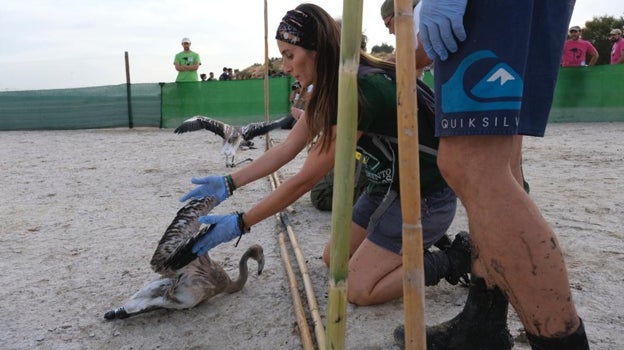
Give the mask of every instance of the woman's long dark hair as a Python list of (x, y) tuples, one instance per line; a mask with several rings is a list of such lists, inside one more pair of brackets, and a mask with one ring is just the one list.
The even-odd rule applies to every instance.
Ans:
[[(317, 52), (316, 57), (316, 80), (312, 82), (313, 90), (306, 106), (306, 118), (308, 125), (308, 134), (307, 141), (309, 145), (317, 138), (322, 150), (328, 149), (331, 142), (331, 129), (337, 119), (339, 62), (340, 52), (340, 26), (326, 11), (314, 4), (301, 4), (295, 9), (303, 12), (312, 17), (316, 25)], [(360, 65), (364, 65), (381, 68), (387, 70), (395, 70), (395, 64), (381, 60), (361, 51), (360, 56)]]

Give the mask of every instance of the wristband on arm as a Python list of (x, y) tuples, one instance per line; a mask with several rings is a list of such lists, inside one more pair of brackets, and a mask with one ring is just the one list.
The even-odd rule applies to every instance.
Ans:
[(234, 182), (230, 174), (224, 176), (226, 187), (226, 188), (228, 192), (228, 196), (231, 196), (236, 188), (236, 187), (234, 184)]
[(237, 217), (237, 221), (238, 227), (240, 231), (241, 232), (239, 237), (235, 244), (235, 247), (237, 247), (243, 235), (244, 234), (250, 232), (250, 227), (246, 227), (244, 222), (243, 215), (244, 217), (244, 212), (240, 212), (236, 211)]

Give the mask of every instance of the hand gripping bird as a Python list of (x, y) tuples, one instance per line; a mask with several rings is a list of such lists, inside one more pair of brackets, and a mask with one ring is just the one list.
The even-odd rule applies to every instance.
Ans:
[(177, 134), (204, 129), (211, 131), (223, 138), (223, 144), (222, 153), (225, 157), (226, 167), (234, 167), (245, 161), (252, 161), (251, 157), (235, 163), (234, 160), (237, 149), (242, 146), (253, 147), (253, 142), (250, 141), (255, 137), (263, 135), (270, 131), (287, 125), (292, 122), (291, 116), (286, 116), (274, 121), (255, 122), (242, 126), (233, 126), (218, 120), (203, 116), (198, 115), (186, 120), (173, 131)]

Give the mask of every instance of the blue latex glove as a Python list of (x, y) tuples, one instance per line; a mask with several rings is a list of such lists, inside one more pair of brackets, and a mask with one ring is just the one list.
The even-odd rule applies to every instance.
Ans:
[(200, 199), (210, 195), (215, 196), (217, 200), (216, 206), (224, 200), (228, 198), (231, 193), (228, 190), (225, 176), (208, 176), (203, 178), (192, 178), (191, 181), (194, 184), (200, 185), (188, 192), (187, 194), (180, 198), (180, 202), (184, 202), (191, 198), (196, 199)]
[(432, 59), (438, 58), (445, 61), (448, 57), (449, 52), (456, 52), (458, 48), (457, 40), (462, 41), (466, 40), (466, 35), (463, 24), (464, 13), (466, 8), (467, 0), (423, 0), (420, 15), (420, 22), (419, 27), (422, 44), (428, 56)]
[(243, 234), (243, 229), (238, 216), (242, 214), (234, 213), (235, 214), (221, 215), (208, 215), (200, 217), (198, 221), (203, 224), (212, 225), (209, 229), (208, 233), (201, 238), (192, 248), (192, 252), (199, 256), (203, 255), (212, 248), (222, 243), (227, 242), (239, 237)]

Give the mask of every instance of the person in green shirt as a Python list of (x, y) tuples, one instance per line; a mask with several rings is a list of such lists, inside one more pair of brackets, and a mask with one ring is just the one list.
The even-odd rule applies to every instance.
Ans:
[(198, 76), (197, 72), (201, 62), (200, 58), (198, 54), (190, 50), (191, 43), (190, 39), (185, 37), (181, 42), (183, 49), (184, 50), (175, 55), (174, 62), (173, 62), (175, 67), (178, 72), (176, 82), (185, 82), (198, 81)]
[[(299, 171), (287, 179), (271, 193), (257, 203), (243, 202), (249, 207), (248, 211), (224, 215), (206, 215), (197, 219), (200, 223), (212, 225), (209, 234), (204, 235), (193, 247), (192, 252), (200, 256), (219, 244), (239, 238), (259, 222), (276, 214), (308, 192), (334, 167), (337, 134), (338, 76), (340, 45), (340, 29), (338, 24), (326, 11), (314, 4), (302, 4), (284, 16), (276, 32), (277, 45), (283, 59), (283, 72), (298, 80), (302, 86), (314, 86), (303, 112), (284, 141), (272, 148), (248, 165), (230, 174), (193, 178), (191, 182), (197, 186), (179, 200), (184, 201), (212, 195), (220, 203), (233, 195), (235, 190), (277, 171), (307, 147), (307, 156)], [(357, 146), (352, 155), (361, 163), (363, 176), (367, 178), (367, 187), (354, 203), (350, 226), (349, 265), (347, 300), (356, 305), (380, 304), (403, 297), (402, 228), (398, 149), (397, 102), (395, 65), (360, 51), (360, 66), (358, 72), (358, 92), (359, 112), (357, 130)], [(436, 164), (436, 157), (439, 140), (434, 135), (433, 92), (421, 81), (418, 86), (418, 128), (420, 148), (420, 183), (425, 285), (434, 285), (443, 279), (454, 285), (470, 270), (471, 247), (468, 232), (459, 232), (446, 250), (428, 250), (432, 245), (444, 237), (454, 217), (456, 209), (456, 196), (444, 180)], [(323, 262), (330, 264), (330, 245), (328, 241), (323, 251)]]

